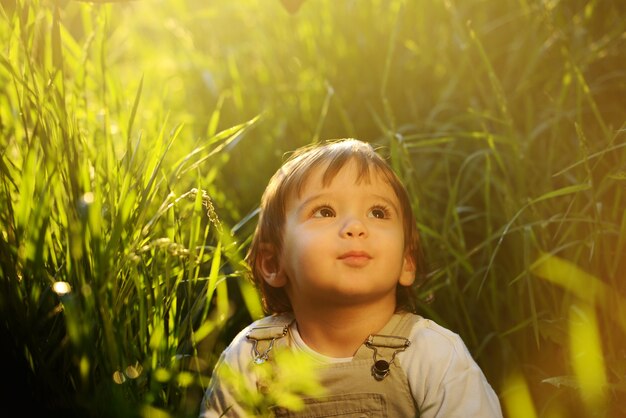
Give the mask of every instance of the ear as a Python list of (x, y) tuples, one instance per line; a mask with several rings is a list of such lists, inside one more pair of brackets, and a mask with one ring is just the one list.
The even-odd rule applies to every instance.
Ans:
[(405, 254), (403, 262), (402, 269), (399, 279), (399, 284), (403, 286), (411, 286), (415, 280), (416, 276), (416, 264), (414, 259), (411, 253), (408, 250)]
[(287, 281), (286, 277), (280, 268), (279, 258), (274, 247), (267, 243), (264, 243), (260, 245), (259, 255), (257, 259), (257, 266), (267, 284), (273, 287), (284, 287)]

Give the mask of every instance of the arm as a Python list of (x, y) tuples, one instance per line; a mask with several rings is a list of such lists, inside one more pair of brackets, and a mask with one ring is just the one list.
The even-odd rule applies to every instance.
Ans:
[(224, 385), (215, 371), (211, 379), (210, 384), (205, 393), (201, 404), (199, 418), (237, 417), (242, 417), (246, 415), (237, 404), (228, 387)]
[(472, 357), (464, 343), (458, 335), (429, 320), (422, 320), (414, 327), (411, 337), (413, 350), (401, 359), (401, 364), (406, 371), (414, 398), (423, 418), (461, 417), (502, 418), (502, 413), (498, 398), (479, 367)]
[(240, 333), (222, 353), (213, 371), (209, 385), (204, 395), (200, 408), (199, 418), (238, 417), (243, 417), (248, 415), (237, 401), (233, 391), (232, 381), (235, 380), (244, 385), (254, 385), (249, 380), (249, 376), (244, 373), (246, 361), (249, 361), (249, 356), (245, 342), (245, 330)]

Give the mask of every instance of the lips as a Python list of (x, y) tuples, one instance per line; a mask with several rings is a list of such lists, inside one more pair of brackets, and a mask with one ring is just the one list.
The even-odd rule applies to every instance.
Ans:
[(350, 251), (339, 255), (338, 259), (342, 261), (346, 264), (353, 267), (361, 267), (367, 264), (372, 258), (367, 252), (363, 251)]

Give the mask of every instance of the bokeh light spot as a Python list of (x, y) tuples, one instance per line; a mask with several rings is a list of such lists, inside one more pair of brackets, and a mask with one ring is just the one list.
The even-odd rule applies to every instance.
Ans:
[(53, 284), (52, 288), (54, 292), (60, 296), (63, 296), (71, 292), (71, 286), (68, 282), (62, 281), (58, 281)]

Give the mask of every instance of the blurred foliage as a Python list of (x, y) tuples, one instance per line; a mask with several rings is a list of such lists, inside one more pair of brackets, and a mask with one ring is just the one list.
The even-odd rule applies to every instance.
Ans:
[[(509, 417), (624, 416), (626, 381), (624, 305), (626, 294), (626, 68), (626, 3), (620, 0), (330, 0), (144, 1), (2, 0), (0, 12), (0, 325), (5, 363), (16, 380), (2, 400), (8, 403), (24, 393), (33, 399), (24, 412), (69, 416), (194, 416), (217, 356), (238, 330), (261, 313), (257, 296), (242, 276), (246, 266), (241, 262), (263, 188), (286, 154), (302, 145), (329, 138), (356, 137), (379, 145), (409, 187), (430, 266), (428, 279), (420, 288), (420, 312), (461, 334), (500, 397)], [(63, 294), (54, 283), (67, 283), (72, 291)]]

